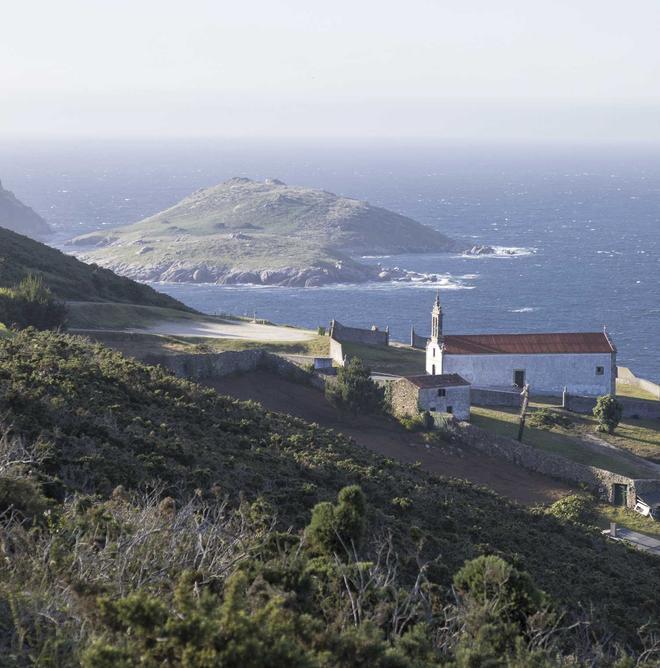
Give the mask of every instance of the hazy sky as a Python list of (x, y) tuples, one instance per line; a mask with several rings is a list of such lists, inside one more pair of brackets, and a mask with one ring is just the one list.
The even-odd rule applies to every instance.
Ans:
[(176, 0), (0, 0), (0, 137), (42, 136), (151, 137), (169, 136), (294, 137), (423, 137), (506, 140), (583, 139), (601, 141), (647, 139), (660, 142), (660, 0), (351, 0)]

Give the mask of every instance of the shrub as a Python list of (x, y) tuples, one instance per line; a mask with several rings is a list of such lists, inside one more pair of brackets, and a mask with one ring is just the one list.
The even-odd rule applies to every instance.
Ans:
[(329, 401), (340, 408), (348, 410), (355, 415), (360, 413), (367, 414), (383, 410), (384, 401), (384, 390), (371, 379), (371, 372), (369, 368), (365, 367), (360, 359), (355, 357), (350, 359), (344, 367), (338, 370), (336, 382), (328, 384), (326, 388), (326, 395)]
[(65, 304), (56, 299), (52, 293), (45, 285), (40, 277), (29, 276), (24, 279), (14, 288), (0, 288), (0, 321), (5, 323), (17, 329), (23, 329), (29, 327), (34, 327), (40, 330), (63, 328), (66, 322), (67, 310)]
[(573, 428), (573, 422), (566, 416), (557, 411), (546, 408), (542, 408), (532, 413), (527, 419), (527, 424), (530, 426), (541, 429), (546, 429), (550, 430), (554, 427), (561, 427), (567, 429)]
[(365, 527), (366, 500), (360, 486), (352, 485), (342, 489), (338, 496), (338, 503), (335, 507), (329, 502), (321, 502), (314, 507), (310, 523), (307, 528), (307, 535), (313, 550), (325, 554), (331, 554), (335, 552), (342, 554), (352, 545), (357, 547), (360, 543)]
[(559, 519), (581, 524), (591, 524), (595, 519), (595, 502), (592, 497), (584, 494), (574, 494), (565, 497), (554, 503), (548, 508), (547, 513)]
[(519, 571), (498, 556), (492, 555), (483, 555), (465, 563), (463, 567), (455, 574), (453, 581), (457, 592), (471, 603), (477, 606), (487, 608), (500, 620), (515, 623), (522, 629), (528, 616), (538, 613), (548, 602), (544, 593), (536, 588), (530, 576), (525, 572)]
[(598, 430), (613, 434), (621, 419), (623, 411), (623, 407), (619, 401), (612, 395), (599, 396), (592, 413), (598, 422)]

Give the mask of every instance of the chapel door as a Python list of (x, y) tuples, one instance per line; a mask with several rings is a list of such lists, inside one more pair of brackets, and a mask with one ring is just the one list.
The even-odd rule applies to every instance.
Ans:
[(525, 370), (514, 370), (514, 385), (521, 388), (525, 385)]

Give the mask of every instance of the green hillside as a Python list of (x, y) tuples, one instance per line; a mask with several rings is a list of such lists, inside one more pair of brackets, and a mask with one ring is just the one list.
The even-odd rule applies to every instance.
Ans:
[[(3, 558), (0, 562), (0, 650), (6, 665), (187, 666), (533, 666), (577, 665), (613, 665), (619, 642), (634, 654), (642, 645), (636, 631), (645, 623), (657, 624), (660, 560), (603, 539), (598, 532), (541, 510), (531, 511), (465, 482), (424, 474), (420, 469), (378, 457), (333, 432), (226, 397), (137, 362), (79, 337), (26, 331), (0, 341), (0, 412), (5, 437), (0, 439), (0, 493)], [(511, 573), (498, 559), (477, 562), (456, 576), (466, 561), (481, 555), (499, 556), (516, 569)], [(500, 584), (477, 595), (482, 577)], [(346, 490), (335, 507), (339, 490), (356, 483), (364, 491)], [(350, 539), (356, 547), (345, 550), (340, 541)], [(533, 586), (547, 592), (548, 602)]]
[(380, 270), (362, 263), (356, 257), (365, 254), (422, 253), (458, 250), (460, 245), (439, 232), (407, 217), (361, 201), (314, 189), (288, 185), (276, 180), (259, 182), (244, 178), (235, 178), (213, 187), (199, 190), (172, 207), (135, 224), (113, 229), (105, 233), (91, 233), (74, 240), (84, 251), (84, 257), (133, 278), (187, 282), (254, 283), (276, 283), (298, 285), (375, 280)]
[(0, 228), (0, 287), (13, 287), (29, 274), (42, 276), (45, 283), (58, 298), (68, 300), (116, 302), (168, 308), (189, 310), (178, 301), (151, 288), (115, 274), (111, 271), (94, 265), (88, 265), (55, 249), (11, 231)]

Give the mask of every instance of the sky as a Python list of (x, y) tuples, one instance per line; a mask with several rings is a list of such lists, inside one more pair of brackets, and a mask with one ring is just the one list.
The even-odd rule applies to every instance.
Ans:
[(660, 2), (656, 0), (431, 0), (332, 0), (56, 0), (0, 0), (0, 139), (60, 137), (131, 138), (201, 137), (264, 138), (425, 138), (507, 141), (660, 141)]

